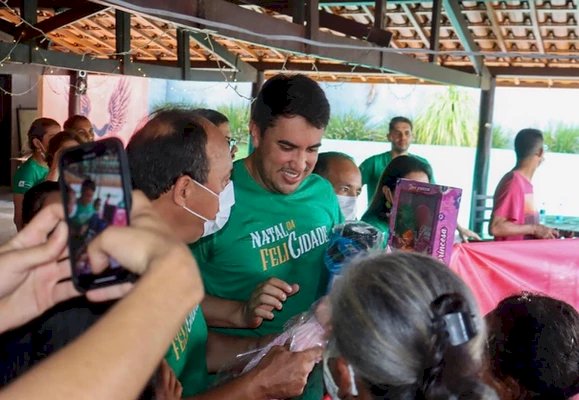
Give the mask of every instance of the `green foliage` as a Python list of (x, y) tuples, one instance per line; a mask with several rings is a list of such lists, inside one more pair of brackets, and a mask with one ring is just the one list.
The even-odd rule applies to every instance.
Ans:
[(228, 105), (222, 105), (217, 107), (217, 110), (226, 116), (229, 120), (230, 129), (234, 138), (239, 142), (238, 147), (243, 143), (248, 143), (249, 133), (249, 129), (250, 109), (249, 105), (234, 105), (230, 104)]
[(150, 107), (152, 113), (163, 109), (178, 108), (196, 109), (199, 108), (207, 108), (207, 104), (202, 102), (189, 103), (185, 102), (176, 102), (162, 101), (164, 102), (159, 102)]
[(511, 143), (512, 133), (507, 132), (504, 128), (498, 125), (494, 125), (492, 131), (492, 145), (491, 143), (492, 148), (502, 149), (506, 149), (511, 147)]
[(477, 135), (477, 117), (474, 111), (472, 99), (467, 92), (462, 91), (455, 87), (449, 86), (445, 92), (435, 97), (424, 112), (420, 113), (414, 122), (414, 143), (430, 144), (434, 145), (475, 146)]
[(324, 137), (330, 139), (353, 140), (377, 140), (375, 141), (385, 140), (386, 132), (388, 131), (381, 131), (378, 126), (371, 123), (371, 118), (366, 114), (360, 114), (354, 111), (351, 111), (345, 114), (335, 115), (331, 117), (328, 125), (326, 128)]
[(559, 124), (546, 130), (544, 133), (545, 143), (547, 145), (550, 152), (567, 153), (579, 153), (579, 126)]

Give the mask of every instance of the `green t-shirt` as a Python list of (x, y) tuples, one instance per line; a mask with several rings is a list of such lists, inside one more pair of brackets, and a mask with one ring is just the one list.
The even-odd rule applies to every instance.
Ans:
[(89, 204), (83, 205), (78, 199), (76, 205), (76, 210), (74, 215), (72, 218), (72, 222), (79, 226), (84, 224), (94, 215), (96, 211), (92, 202), (88, 203)]
[(298, 283), (300, 291), (286, 300), (281, 311), (274, 311), (275, 316), (272, 321), (265, 321), (258, 329), (224, 329), (219, 332), (244, 336), (260, 336), (281, 332), (289, 318), (307, 310), (324, 292), (327, 286), (328, 274), (323, 263), (323, 257), (332, 227), (343, 220), (337, 199), (329, 182), (317, 175), (311, 175), (305, 179), (294, 193), (288, 195), (270, 192), (258, 184), (249, 174), (243, 159), (234, 163), (233, 178), (236, 201), (227, 224), (220, 231), (197, 242), (192, 248), (200, 267), (205, 287), (207, 293), (222, 298), (243, 301), (247, 301), (255, 288), (270, 277), (276, 277), (291, 284)]
[[(362, 176), (362, 181), (363, 185), (367, 185), (367, 189), (368, 203), (370, 203), (375, 192), (381, 176), (385, 169), (392, 160), (392, 155), (391, 150), (383, 153), (375, 155), (367, 159), (359, 166)], [(430, 166), (427, 160), (419, 156), (409, 153), (408, 155), (418, 159)]]
[(389, 223), (386, 221), (377, 217), (377, 216), (366, 213), (362, 216), (361, 220), (373, 226), (382, 232), (384, 236), (383, 238), (382, 247), (384, 249), (386, 248), (389, 238)]
[(184, 397), (191, 396), (206, 391), (208, 387), (208, 375), (206, 361), (206, 349), (208, 333), (206, 324), (201, 307), (196, 307), (189, 315), (181, 327), (173, 341), (165, 357), (166, 360), (175, 373), (176, 377), (182, 385)]
[(21, 165), (17, 170), (14, 176), (13, 183), (13, 192), (16, 194), (24, 194), (32, 187), (39, 183), (43, 182), (47, 177), (49, 170), (48, 168), (40, 164), (31, 157)]

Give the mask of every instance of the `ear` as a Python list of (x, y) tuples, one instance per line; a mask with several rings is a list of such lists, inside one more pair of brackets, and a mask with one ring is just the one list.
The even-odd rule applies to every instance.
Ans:
[(391, 191), (388, 187), (384, 185), (382, 188), (382, 191), (388, 203), (393, 204), (393, 195)]
[(330, 360), (330, 370), (333, 374), (336, 379), (336, 383), (339, 389), (339, 396), (342, 398), (347, 398), (352, 395), (352, 386), (351, 388), (352, 377), (349, 370), (347, 362), (341, 357), (337, 357), (337, 358)]
[(191, 195), (192, 191), (196, 188), (193, 188), (194, 184), (189, 177), (184, 175), (184, 176), (179, 177), (171, 189), (172, 195), (173, 200), (177, 205), (182, 206), (186, 205), (187, 200)]
[(250, 121), (249, 128), (253, 147), (258, 149), (260, 142), (261, 136), (259, 128), (255, 122), (254, 121)]
[(544, 156), (544, 148), (542, 145), (537, 154), (537, 155), (540, 159), (541, 158)]
[(34, 138), (32, 141), (33, 146), (34, 148), (30, 150), (36, 151), (37, 150), (41, 150), (46, 151), (46, 149), (44, 149), (44, 147), (42, 143), (38, 138)]

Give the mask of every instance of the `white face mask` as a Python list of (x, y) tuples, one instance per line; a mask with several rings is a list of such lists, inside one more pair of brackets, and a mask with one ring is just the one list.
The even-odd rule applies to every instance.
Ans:
[[(330, 351), (325, 351), (323, 355), (323, 378), (326, 389), (328, 393), (332, 400), (340, 400), (339, 392), (339, 388), (335, 382), (334, 378), (329, 367), (328, 362), (329, 358), (331, 358)], [(353, 396), (358, 396), (358, 392), (357, 387), (355, 381), (355, 376), (352, 368), (349, 364), (348, 367), (350, 378), (350, 394)]]
[(202, 237), (204, 237), (215, 233), (225, 226), (229, 218), (231, 211), (231, 209), (235, 202), (234, 189), (232, 180), (229, 182), (220, 194), (217, 194), (205, 186), (194, 180), (192, 181), (218, 198), (219, 202), (219, 208), (214, 219), (209, 219), (199, 214), (185, 206), (181, 206), (188, 212), (204, 220), (204, 231)]
[(340, 195), (337, 195), (338, 200), (340, 208), (344, 217), (346, 221), (356, 220), (357, 214), (357, 197)]

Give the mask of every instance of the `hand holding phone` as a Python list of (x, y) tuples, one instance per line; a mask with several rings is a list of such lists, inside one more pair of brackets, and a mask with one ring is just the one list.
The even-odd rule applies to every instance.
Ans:
[(137, 275), (126, 270), (113, 258), (109, 258), (107, 268), (97, 274), (93, 274), (87, 251), (89, 244), (109, 226), (128, 226), (131, 207), (131, 196), (130, 175), (126, 155), (121, 141), (115, 138), (109, 138), (100, 141), (87, 143), (66, 150), (59, 159), (61, 193), (69, 232), (68, 240), (73, 282), (76, 288), (82, 292), (105, 286), (134, 281)]
[[(131, 214), (131, 227), (110, 227), (92, 241), (88, 248), (88, 252), (93, 272), (98, 273), (108, 268), (108, 260), (112, 256), (128, 269), (139, 275), (146, 275), (152, 273), (157, 273), (158, 281), (176, 279), (181, 283), (192, 286), (195, 292), (202, 296), (203, 288), (197, 265), (188, 248), (174, 233), (155, 211), (150, 202), (143, 193), (136, 190), (133, 194), (133, 204)], [(86, 293), (87, 297), (92, 301), (104, 301), (123, 297), (130, 289), (133, 284), (122, 284), (92, 290)]]

